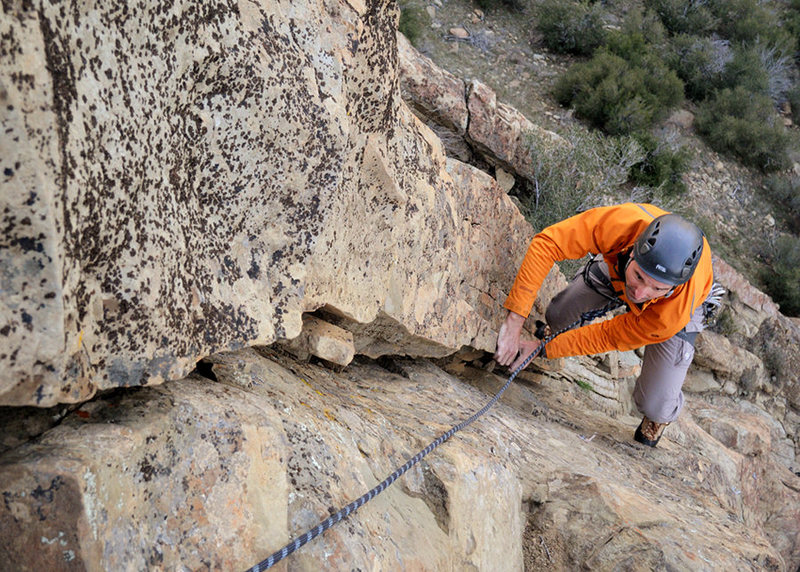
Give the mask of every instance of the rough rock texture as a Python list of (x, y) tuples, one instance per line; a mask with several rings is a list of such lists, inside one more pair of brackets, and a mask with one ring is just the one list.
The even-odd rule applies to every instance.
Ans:
[[(481, 407), (506, 379), (490, 360), (502, 301), (532, 232), (489, 174), (445, 155), (442, 141), (401, 101), (399, 62), (413, 62), (432, 77), (445, 76), (396, 44), (394, 3), (243, 1), (226, 3), (120, 4), (3, 3), (0, 21), (0, 100), (2, 184), (0, 403), (38, 406), (0, 408), (0, 559), (13, 570), (245, 569), (373, 487), (431, 441)], [(718, 280), (730, 289), (725, 330), (703, 334), (687, 388), (687, 407), (654, 450), (631, 441), (638, 419), (629, 394), (642, 362), (636, 352), (537, 362), (510, 386), (499, 405), (432, 453), (359, 511), (292, 555), (278, 570), (545, 570), (549, 569), (796, 570), (800, 562), (800, 383), (799, 328), (722, 260), (714, 260)], [(524, 177), (524, 119), (475, 82), (469, 98), (448, 100), (469, 114), (460, 145), (484, 163)], [(565, 278), (554, 268), (533, 309), (539, 317)], [(461, 80), (428, 86), (438, 99)], [(420, 96), (413, 110), (437, 109)]]
[(152, 384), (185, 376), (199, 358), (218, 351), (298, 336), (303, 313), (325, 307), (356, 325), (375, 324), (369, 354), (379, 353), (385, 336), (393, 352), (440, 356), (467, 344), (489, 349), (487, 332), (499, 316), (496, 296), (506, 287), (521, 253), (510, 246), (524, 242), (530, 231), (505, 194), (488, 179), (481, 188), (461, 186), (448, 175), (439, 140), (408, 111), (397, 90), (396, 5), (378, 2), (232, 2), (160, 4), (3, 4), (0, 115), (2, 126), (2, 296), (0, 404), (43, 406), (85, 400), (99, 389)]
[(531, 122), (515, 108), (497, 100), (495, 92), (481, 81), (473, 80), (467, 83), (435, 65), (430, 59), (418, 53), (403, 35), (398, 34), (398, 44), (400, 85), (404, 100), (440, 136), (450, 156), (467, 161), (477, 155), (490, 165), (498, 169), (508, 169), (522, 177), (533, 180), (535, 175), (528, 140), (535, 137), (543, 150), (568, 144), (562, 137)]
[(535, 176), (534, 169), (534, 160), (531, 155), (529, 139), (534, 138), (543, 144), (542, 149), (568, 145), (563, 138), (532, 123), (513, 107), (498, 101), (495, 92), (479, 81), (473, 79), (468, 90), (468, 107), (470, 114), (469, 139), (487, 160), (495, 166), (510, 168), (521, 176), (533, 180)]
[[(0, 505), (0, 549), (19, 570), (39, 566), (49, 569), (190, 568), (245, 569), (379, 483), (426, 444), (474, 411), (504, 382), (501, 377), (467, 366), (458, 379), (428, 362), (394, 357), (380, 365), (358, 360), (340, 373), (268, 350), (247, 350), (211, 357), (216, 382), (196, 376), (162, 386), (121, 391), (87, 402), (37, 441), (7, 452), (0, 467), (4, 503)], [(588, 394), (574, 385), (540, 377), (536, 383), (515, 384), (494, 409), (422, 460), (399, 481), (353, 515), (290, 557), (290, 570), (339, 569), (502, 570), (539, 569), (555, 559), (571, 570), (583, 566), (608, 570), (633, 567), (691, 570), (787, 570), (799, 560), (800, 478), (769, 460), (769, 430), (753, 416), (734, 433), (713, 436), (703, 429), (709, 408), (693, 401), (656, 450), (646, 450), (630, 441), (636, 418), (612, 418), (595, 411)], [(529, 552), (546, 545), (550, 556)]]
[(466, 98), (466, 86), (463, 80), (438, 67), (429, 59), (418, 53), (407, 39), (402, 34), (398, 34), (398, 63), (401, 91), (404, 101), (417, 113), (439, 125), (453, 131), (455, 135), (462, 137), (466, 135), (469, 119)]

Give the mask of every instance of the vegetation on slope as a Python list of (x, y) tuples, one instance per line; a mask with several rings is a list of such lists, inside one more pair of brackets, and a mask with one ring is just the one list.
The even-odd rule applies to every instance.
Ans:
[[(563, 70), (552, 80), (548, 93), (536, 93), (572, 110), (579, 124), (550, 126), (576, 144), (567, 155), (541, 157), (538, 180), (515, 190), (531, 223), (539, 227), (608, 197), (652, 201), (680, 212), (694, 188), (687, 190), (686, 179), (693, 160), (692, 149), (707, 147), (741, 166), (751, 182), (745, 190), (770, 208), (777, 223), (772, 234), (731, 246), (723, 239), (718, 250), (754, 282), (766, 290), (788, 315), (800, 315), (800, 259), (800, 205), (798, 175), (790, 169), (800, 161), (796, 123), (800, 117), (800, 0), (608, 0), (600, 3), (583, 0), (440, 0), (441, 10), (456, 4), (487, 10), (487, 19), (497, 19), (530, 31), (527, 38), (517, 38), (520, 43), (536, 44), (564, 62)], [(683, 145), (663, 123), (670, 113), (683, 108), (694, 112), (694, 132), (703, 140)], [(432, 24), (422, 23), (412, 30), (401, 21), (401, 30), (420, 43)], [(427, 4), (417, 0), (400, 1), (403, 14), (424, 10)], [(686, 213), (698, 219), (711, 238), (718, 232), (701, 213)], [(485, 37), (476, 56), (498, 57), (487, 50)], [(514, 49), (495, 40), (495, 51)], [(519, 90), (536, 89), (533, 78)], [(488, 78), (477, 77), (498, 89)]]

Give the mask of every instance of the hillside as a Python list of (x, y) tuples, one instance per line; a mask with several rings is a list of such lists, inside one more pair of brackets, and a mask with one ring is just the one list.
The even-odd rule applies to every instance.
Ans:
[[(401, 8), (418, 16), (409, 27), (418, 32), (414, 40), (415, 47), (442, 68), (465, 80), (477, 79), (492, 88), (498, 99), (511, 105), (536, 124), (560, 134), (590, 129), (585, 121), (576, 118), (573, 110), (558, 104), (554, 96), (555, 83), (575, 63), (588, 60), (587, 56), (559, 53), (548, 48), (542, 34), (537, 28), (537, 6), (544, 2), (518, 2), (458, 0), (427, 2), (408, 0), (400, 3)], [(735, 157), (715, 152), (695, 130), (696, 103), (684, 99), (682, 107), (671, 112), (655, 129), (672, 146), (689, 150), (690, 160), (682, 177), (688, 187), (686, 192), (676, 196), (635, 188), (630, 182), (618, 186), (608, 185), (584, 203), (583, 207), (604, 203), (646, 199), (681, 213), (696, 221), (707, 234), (715, 250), (756, 285), (764, 288), (764, 275), (771, 272), (769, 257), (775, 250), (775, 241), (783, 234), (798, 233), (785, 223), (786, 204), (769, 200), (764, 190), (765, 175), (758, 170), (744, 166)], [(800, 150), (798, 126), (792, 121), (789, 103), (782, 101), (780, 120), (795, 139), (790, 152), (791, 167), (782, 177), (800, 177)], [(628, 1), (602, 3), (603, 22), (607, 29), (619, 29), (628, 13), (648, 3)], [(799, 78), (796, 66), (789, 72), (797, 87)], [(525, 193), (525, 189), (517, 188), (511, 194)]]

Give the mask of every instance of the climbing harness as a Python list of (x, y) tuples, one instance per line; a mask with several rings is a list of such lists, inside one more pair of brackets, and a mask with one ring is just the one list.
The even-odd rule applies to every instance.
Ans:
[(714, 282), (708, 296), (703, 304), (704, 321), (703, 319), (704, 326), (708, 327), (713, 326), (716, 322), (718, 317), (718, 313), (722, 303), (722, 300), (726, 292), (725, 288), (718, 283)]
[(577, 326), (581, 326), (588, 322), (600, 317), (620, 305), (614, 301), (610, 301), (605, 307), (583, 313), (580, 318), (568, 326), (545, 338), (536, 350), (529, 355), (511, 374), (503, 386), (488, 403), (466, 420), (452, 427), (409, 460), (378, 485), (355, 501), (349, 504), (302, 535), (296, 538), (274, 553), (251, 568), (246, 572), (261, 572), (270, 568), (275, 564), (294, 552), (357, 510), (367, 502), (382, 492), (414, 465), (456, 433), (469, 425), (484, 414), (494, 405), (517, 376), (543, 349), (553, 338)]

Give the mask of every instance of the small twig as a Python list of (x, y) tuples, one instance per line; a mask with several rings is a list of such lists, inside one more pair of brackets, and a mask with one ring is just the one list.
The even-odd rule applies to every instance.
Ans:
[(550, 562), (553, 562), (550, 552), (546, 544), (542, 535), (540, 535), (540, 541), (541, 545), (544, 549)]

